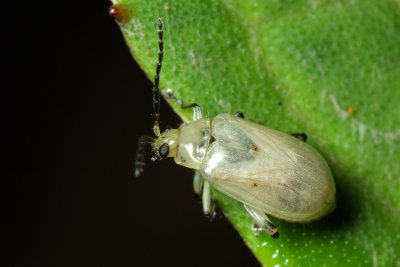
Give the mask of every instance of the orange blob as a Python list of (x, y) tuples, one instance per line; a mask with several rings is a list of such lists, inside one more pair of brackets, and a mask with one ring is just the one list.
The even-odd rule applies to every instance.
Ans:
[(351, 106), (349, 107), (348, 107), (347, 111), (349, 115), (353, 115), (355, 111), (353, 107)]

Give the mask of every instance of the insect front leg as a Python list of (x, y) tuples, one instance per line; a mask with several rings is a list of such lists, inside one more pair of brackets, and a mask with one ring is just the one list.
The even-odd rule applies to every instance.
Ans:
[(202, 179), (202, 178), (199, 171), (195, 171), (195, 173), (193, 181), (194, 193), (199, 196), (202, 194), (202, 191), (204, 183), (204, 179)]
[(199, 105), (195, 103), (188, 104), (184, 104), (182, 100), (176, 97), (173, 93), (171, 89), (165, 89), (167, 90), (162, 90), (162, 92), (163, 96), (169, 99), (171, 99), (175, 101), (179, 104), (182, 109), (193, 108), (194, 113), (193, 114), (193, 120), (196, 120), (202, 118), (202, 114), (201, 109)]
[(210, 218), (210, 219), (212, 222), (215, 218), (217, 214), (216, 208), (218, 208), (214, 199), (212, 199), (211, 187), (209, 183), (206, 181), (205, 180), (203, 186), (202, 191), (202, 203), (203, 211), (205, 216)]
[(245, 209), (252, 218), (256, 223), (257, 224), (256, 229), (256, 235), (258, 235), (259, 227), (257, 226), (261, 226), (271, 237), (276, 239), (279, 238), (279, 233), (277, 229), (272, 223), (266, 214), (263, 212), (254, 208), (244, 204)]

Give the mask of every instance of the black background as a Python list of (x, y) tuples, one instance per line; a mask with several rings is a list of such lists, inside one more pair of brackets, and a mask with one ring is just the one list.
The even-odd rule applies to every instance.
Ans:
[[(148, 164), (144, 175), (140, 178), (133, 177), (133, 166), (138, 136), (151, 133), (152, 120), (151, 97), (151, 83), (133, 60), (116, 23), (108, 14), (109, 1), (93, 1), (69, 1), (46, 4), (39, 2), (24, 3), (22, 20), (18, 9), (19, 19), (25, 25), (18, 31), (23, 33), (23, 42), (18, 55), (22, 55), (22, 62), (17, 64), (13, 54), (4, 55), (10, 70), (17, 70), (15, 77), (11, 75), (4, 82), (12, 91), (11, 101), (6, 101), (7, 115), (15, 124), (10, 128), (11, 138), (4, 141), (13, 148), (8, 156), (11, 162), (7, 167), (10, 173), (7, 178), (12, 184), (9, 191), (12, 223), (10, 230), (13, 241), (10, 245), (14, 253), (11, 266), (260, 266), (231, 225), (223, 218), (211, 223), (202, 215), (200, 204), (193, 194), (192, 183), (193, 171), (176, 165), (170, 160)], [(165, 103), (162, 108), (162, 120), (175, 127), (180, 123), (179, 119)]]

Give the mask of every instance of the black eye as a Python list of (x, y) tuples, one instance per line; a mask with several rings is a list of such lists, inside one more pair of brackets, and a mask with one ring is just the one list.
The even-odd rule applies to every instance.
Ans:
[(166, 158), (168, 156), (169, 152), (169, 145), (166, 143), (164, 143), (159, 149), (159, 154), (162, 158)]

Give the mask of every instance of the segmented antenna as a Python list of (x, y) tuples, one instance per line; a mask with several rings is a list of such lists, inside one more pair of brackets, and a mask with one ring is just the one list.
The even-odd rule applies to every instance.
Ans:
[(152, 137), (146, 136), (141, 136), (138, 141), (135, 164), (135, 175), (136, 177), (140, 176), (143, 172), (143, 169), (145, 165), (145, 160), (146, 148), (147, 146), (151, 146), (153, 142), (154, 141)]
[(159, 126), (160, 110), (160, 91), (159, 86), (161, 67), (162, 69), (163, 51), (163, 24), (161, 19), (159, 17), (158, 22), (158, 33), (159, 39), (158, 43), (159, 47), (158, 58), (158, 62), (156, 68), (156, 73), (154, 77), (153, 99), (153, 107), (155, 115), (155, 119), (154, 126), (155, 128)]
[[(156, 68), (156, 73), (154, 77), (153, 100), (153, 108), (155, 116), (154, 131), (158, 137), (160, 131), (159, 130), (160, 106), (160, 91), (159, 86), (161, 67), (162, 69), (163, 51), (163, 24), (161, 19), (159, 17), (158, 22), (158, 34), (159, 38), (158, 45), (159, 43), (158, 62)], [(146, 148), (153, 145), (154, 138), (146, 136), (141, 136), (138, 141), (137, 151), (136, 155), (135, 166), (135, 177), (140, 176), (143, 171), (145, 164), (145, 160)]]

